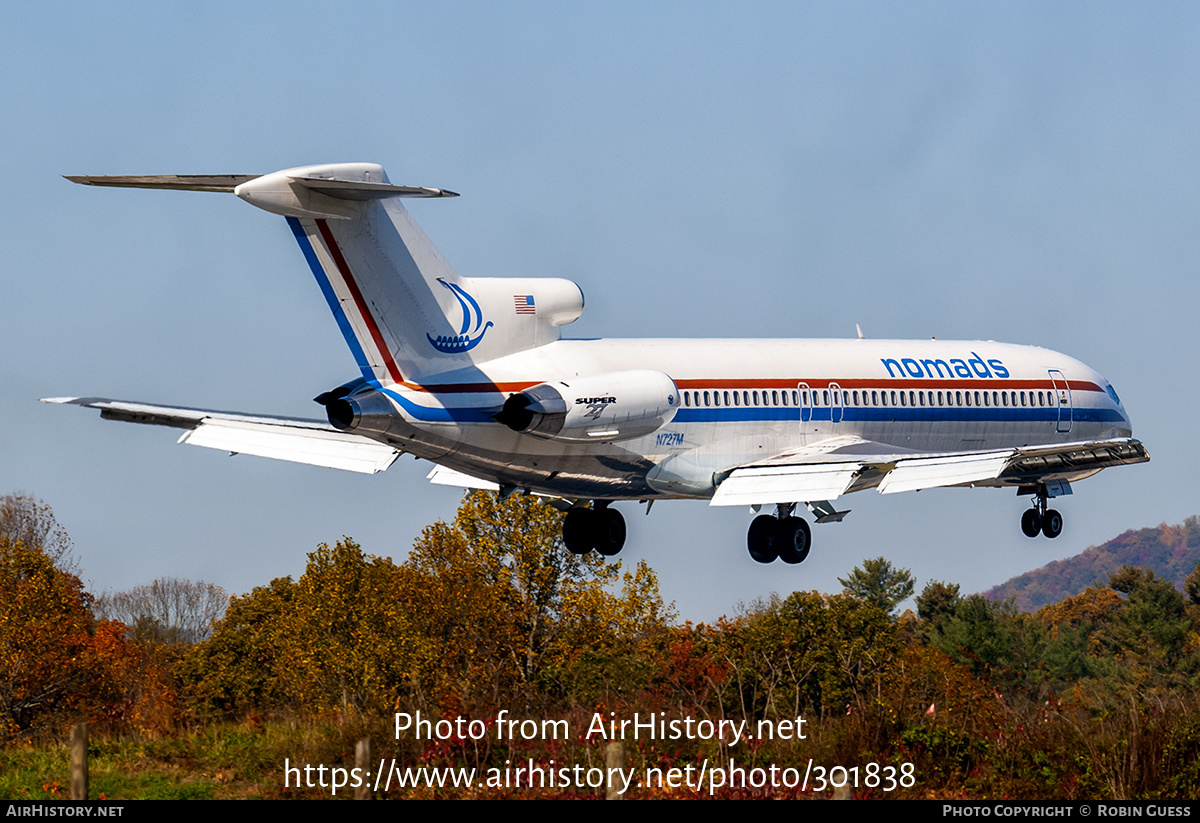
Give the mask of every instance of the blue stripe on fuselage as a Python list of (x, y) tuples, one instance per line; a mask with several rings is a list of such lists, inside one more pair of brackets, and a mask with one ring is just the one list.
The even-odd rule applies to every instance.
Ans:
[[(841, 419), (843, 423), (868, 422), (920, 422), (941, 423), (964, 422), (1037, 422), (1054, 423), (1059, 420), (1057, 407), (1033, 408), (1008, 408), (970, 407), (938, 408), (873, 407), (869, 408), (843, 408)], [(677, 411), (673, 423), (714, 423), (800, 421), (800, 407), (719, 407), (715, 408), (682, 408)], [(373, 377), (367, 382), (393, 400), (413, 419), (422, 422), (471, 423), (494, 423), (492, 415), (500, 407), (432, 407), (412, 402), (396, 390), (384, 387)], [(1125, 417), (1113, 409), (1075, 407), (1072, 413), (1072, 422), (1126, 423)], [(827, 407), (813, 408), (809, 421), (831, 422), (831, 410)]]

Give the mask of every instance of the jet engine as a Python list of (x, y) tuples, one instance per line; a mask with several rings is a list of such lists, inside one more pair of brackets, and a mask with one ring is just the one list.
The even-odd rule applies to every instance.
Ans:
[(664, 373), (650, 369), (614, 372), (540, 384), (510, 396), (495, 419), (515, 431), (547, 439), (580, 442), (623, 440), (639, 437), (654, 431), (673, 420), (679, 405), (679, 393), (672, 379)]
[(380, 434), (386, 433), (397, 417), (390, 401), (361, 378), (360, 378), (317, 396), (314, 400), (325, 407), (329, 423), (338, 430), (366, 434), (373, 432)]

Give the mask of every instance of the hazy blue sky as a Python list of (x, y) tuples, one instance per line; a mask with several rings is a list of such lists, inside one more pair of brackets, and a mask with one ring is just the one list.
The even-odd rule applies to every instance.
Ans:
[(49, 502), (74, 539), (84, 577), (95, 592), (173, 576), (208, 579), (236, 593), (303, 569), (306, 551), (351, 534), (370, 552), (401, 559), (426, 523), (452, 516), (461, 493), (424, 482), (430, 464), (406, 457), (375, 478), (174, 445), (178, 431), (105, 422), (93, 411), (39, 405), (40, 396), (82, 395), (316, 417), (311, 398), (357, 372), (285, 222), (225, 195), (90, 189), (66, 183), (60, 174), (265, 172), (313, 162), (380, 161), (395, 182), (451, 188), (463, 198), (410, 204), (416, 218), (461, 275), (571, 277), (583, 286), (589, 305), (570, 336), (847, 337), (859, 323), (868, 337), (992, 339), (1042, 345), (1083, 359), (1114, 382), (1154, 462), (1103, 472), (1060, 504), (1067, 523), (1058, 541), (1024, 539), (1017, 520), (1028, 503), (1009, 491), (947, 489), (897, 495), (853, 494), (845, 523), (814, 527), (814, 551), (803, 566), (757, 565), (745, 553), (748, 513), (690, 502), (622, 506), (630, 526), (625, 560), (648, 559), (685, 618), (707, 621), (773, 591), (841, 589), (836, 580), (864, 558), (884, 554), (919, 578), (951, 580), (973, 592), (1121, 533), (1200, 512), (1195, 488), (1200, 234), (1200, 7), (1194, 4), (1010, 3), (797, 4), (609, 3), (49, 3), (11, 5), (0, 33), (0, 137), (5, 163), (0, 391), (0, 492), (24, 490)]

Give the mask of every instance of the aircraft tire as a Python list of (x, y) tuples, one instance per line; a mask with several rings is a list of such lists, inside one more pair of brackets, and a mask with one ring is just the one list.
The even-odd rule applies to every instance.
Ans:
[(1022, 516), (1021, 523), (1022, 532), (1029, 538), (1037, 537), (1042, 528), (1042, 519), (1037, 510), (1032, 508), (1027, 510)]
[(597, 513), (591, 509), (585, 508), (572, 508), (566, 514), (563, 521), (562, 536), (567, 549), (573, 554), (584, 555), (596, 546), (597, 528)]
[(1041, 528), (1044, 535), (1048, 538), (1053, 539), (1060, 535), (1063, 527), (1063, 519), (1060, 513), (1056, 510), (1052, 509), (1048, 509), (1042, 519)]
[(775, 546), (776, 526), (776, 518), (769, 515), (759, 515), (752, 522), (749, 528), (747, 542), (749, 553), (754, 560), (760, 563), (772, 563), (778, 556), (778, 551)]
[(620, 552), (626, 539), (626, 522), (619, 511), (607, 507), (597, 512), (594, 524), (596, 528), (596, 547), (600, 554), (606, 556), (614, 556)]
[(803, 562), (807, 557), (811, 547), (811, 533), (809, 525), (803, 518), (793, 516), (776, 521), (775, 547), (777, 547), (779, 558), (788, 564), (798, 564)]

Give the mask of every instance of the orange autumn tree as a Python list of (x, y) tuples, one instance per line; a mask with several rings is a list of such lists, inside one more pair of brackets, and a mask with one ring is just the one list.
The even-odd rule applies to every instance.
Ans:
[(88, 607), (90, 599), (76, 576), (59, 571), (40, 548), (0, 536), (0, 627), (0, 720), (5, 726), (6, 737), (39, 731), (55, 719), (60, 711), (78, 703), (90, 678), (88, 652), (92, 641), (93, 619)]
[(93, 599), (74, 572), (69, 539), (48, 505), (25, 494), (0, 496), (0, 741), (57, 730), (77, 719), (146, 727), (149, 714), (160, 716), (154, 725), (163, 725), (161, 691), (174, 691), (165, 674), (147, 681), (144, 654), (126, 640), (126, 626), (116, 621), (97, 622), (91, 609)]

